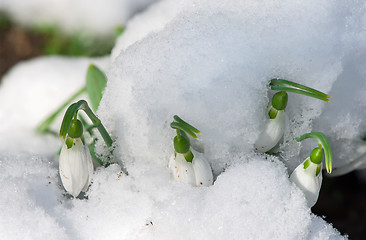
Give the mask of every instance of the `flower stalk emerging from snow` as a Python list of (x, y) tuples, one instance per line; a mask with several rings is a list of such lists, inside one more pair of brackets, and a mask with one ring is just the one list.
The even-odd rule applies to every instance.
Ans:
[(262, 153), (268, 152), (276, 146), (279, 142), (283, 136), (286, 127), (287, 117), (285, 110), (287, 105), (288, 100), (288, 96), (287, 92), (292, 92), (316, 98), (324, 101), (329, 102), (329, 96), (321, 92), (303, 85), (299, 84), (289, 81), (281, 79), (272, 79), (270, 82), (270, 89), (275, 90), (281, 91), (275, 94), (272, 99), (272, 103), (268, 111), (268, 118), (267, 123), (263, 131), (259, 136), (254, 145), (256, 151)]
[(82, 94), (86, 92), (88, 95), (88, 97), (91, 102), (93, 110), (96, 111), (102, 98), (103, 92), (106, 86), (107, 79), (105, 74), (98, 68), (94, 64), (90, 64), (87, 71), (86, 78), (86, 84), (68, 99), (46, 119), (37, 127), (37, 132), (41, 134), (49, 133), (58, 134), (50, 129), (51, 124), (55, 121), (56, 117), (71, 103)]
[[(65, 114), (60, 130), (60, 137), (63, 137), (64, 143), (60, 155), (59, 170), (63, 186), (65, 187), (66, 191), (75, 197), (79, 195), (81, 191), (85, 192), (90, 184), (93, 172), (93, 165), (91, 155), (88, 147), (84, 140), (83, 133), (83, 125), (81, 121), (77, 119), (78, 113), (79, 110), (83, 110), (94, 124), (91, 126), (97, 128), (104, 140), (107, 146), (111, 148), (113, 141), (99, 119), (94, 114), (84, 99), (70, 105)], [(107, 164), (100, 162), (101, 165), (106, 166)]]
[(174, 120), (171, 124), (172, 129), (176, 129), (177, 135), (174, 139), (174, 153), (171, 157), (169, 163), (169, 167), (173, 176), (179, 181), (198, 186), (209, 186), (213, 184), (213, 177), (211, 168), (209, 164), (205, 158), (199, 153), (195, 153), (196, 157), (192, 152), (189, 138), (187, 134), (196, 139), (198, 138), (196, 134), (200, 134), (200, 131), (195, 128), (177, 116), (175, 114)]
[(91, 156), (89, 150), (87, 146), (84, 142), (83, 135), (83, 126), (80, 120), (77, 120), (76, 117), (72, 121), (68, 133), (68, 135), (65, 141), (61, 150), (59, 163), (59, 167), (60, 177), (63, 185), (66, 191), (75, 197), (79, 195), (81, 191), (85, 192), (88, 188), (91, 182), (92, 177), (93, 173), (93, 165)]
[(331, 174), (332, 168), (332, 155), (328, 140), (323, 133), (317, 132), (305, 134), (298, 138), (297, 137), (297, 141), (301, 141), (307, 138), (311, 137), (317, 139), (318, 143), (318, 147), (314, 148), (311, 153), (309, 157), (304, 160), (293, 172), (290, 176), (290, 180), (294, 183), (304, 192), (307, 203), (309, 207), (312, 207), (317, 201), (322, 182), (322, 169), (323, 151), (324, 153), (327, 172)]

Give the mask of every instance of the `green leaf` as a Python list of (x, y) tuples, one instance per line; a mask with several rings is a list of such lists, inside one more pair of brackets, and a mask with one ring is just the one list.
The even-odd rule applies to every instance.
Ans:
[(273, 79), (271, 80), (270, 81), (270, 88), (273, 90), (285, 91), (292, 92), (316, 98), (324, 101), (329, 102), (329, 100), (330, 96), (324, 93), (312, 88), (297, 83), (282, 79)]
[(125, 27), (118, 25), (120, 26), (116, 26), (115, 31), (115, 37), (117, 38), (122, 35), (125, 30)]
[(198, 138), (196, 134), (188, 127), (186, 127), (188, 126), (181, 123), (176, 122), (172, 122), (170, 125), (173, 129), (177, 129), (181, 130), (185, 132), (191, 136), (196, 139)]
[(310, 92), (317, 94), (326, 98), (330, 98), (330, 96), (324, 93), (312, 88), (290, 81), (282, 79), (272, 79), (270, 82), (271, 85), (275, 85), (282, 86), (287, 85)]
[(38, 126), (36, 130), (37, 130), (38, 133), (43, 134), (51, 131), (49, 128), (56, 118), (72, 101), (83, 93), (85, 92), (85, 87), (83, 87), (74, 94), (68, 99), (46, 119)]
[(86, 86), (86, 90), (88, 94), (91, 105), (94, 111), (96, 111), (102, 98), (104, 89), (105, 89), (107, 81), (106, 75), (98, 68), (95, 65), (91, 64), (88, 69), (87, 73)]
[(271, 89), (274, 90), (290, 92), (296, 93), (307, 96), (315, 98), (328, 102), (330, 102), (331, 101), (327, 98), (321, 95), (318, 95), (314, 93), (305, 91), (303, 90), (292, 88), (281, 86), (271, 86)]
[(178, 116), (176, 115), (173, 116), (173, 117), (176, 122), (181, 123), (181, 125), (183, 125), (187, 128), (189, 128), (192, 132), (200, 134), (202, 133), (197, 129), (191, 125), (186, 122)]

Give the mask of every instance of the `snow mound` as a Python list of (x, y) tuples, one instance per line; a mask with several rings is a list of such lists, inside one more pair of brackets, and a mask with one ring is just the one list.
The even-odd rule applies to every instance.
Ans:
[[(41, 57), (33, 60), (25, 61), (17, 65), (8, 72), (4, 77), (1, 84), (0, 93), (0, 133), (3, 137), (0, 140), (0, 151), (5, 150), (11, 152), (20, 152), (25, 151), (40, 154), (54, 154), (60, 146), (59, 140), (53, 136), (41, 136), (36, 133), (36, 127), (54, 111), (85, 84), (86, 75), (88, 66), (92, 63), (105, 70), (109, 65), (109, 58), (90, 59), (84, 58), (76, 58), (72, 59), (63, 57)], [(63, 117), (64, 111), (54, 123), (52, 129), (58, 132)]]
[(123, 26), (131, 16), (145, 8), (157, 0), (114, 0), (106, 2), (102, 0), (95, 0), (91, 1), (85, 0), (64, 0), (60, 1), (56, 0), (29, 0), (25, 1), (19, 0), (0, 0), (0, 10), (7, 12), (12, 18), (19, 23), (28, 26), (41, 25), (56, 25), (61, 27), (64, 31), (68, 32), (85, 31), (94, 35), (106, 34), (110, 35), (114, 33), (115, 26)]

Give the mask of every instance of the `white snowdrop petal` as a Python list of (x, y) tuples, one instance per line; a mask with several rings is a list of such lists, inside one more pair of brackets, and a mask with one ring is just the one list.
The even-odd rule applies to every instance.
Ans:
[(174, 163), (173, 164), (170, 160), (170, 168), (173, 175), (177, 180), (188, 184), (194, 185), (196, 184), (195, 175), (192, 163), (186, 161), (183, 154), (181, 154), (177, 153), (175, 159), (173, 154), (173, 159)]
[(84, 192), (86, 191), (91, 183), (93, 172), (94, 170), (92, 158), (91, 156), (87, 145), (84, 146), (86, 155), (86, 160), (88, 172), (88, 180), (85, 185), (83, 189), (81, 190)]
[(276, 146), (281, 139), (284, 133), (286, 124), (286, 115), (285, 111), (278, 111), (277, 115), (275, 119), (268, 119), (268, 121), (265, 127), (265, 128), (259, 136), (254, 145), (256, 151), (259, 152), (264, 153), (270, 150)]
[(209, 164), (206, 159), (201, 156), (197, 157), (196, 155), (192, 162), (193, 168), (195, 173), (196, 183), (197, 186), (211, 186), (213, 183), (213, 176), (211, 168)]
[(71, 192), (72, 190), (72, 182), (73, 184), (72, 177), (71, 179), (72, 173), (70, 167), (70, 159), (69, 154), (70, 156), (70, 152), (67, 148), (66, 144), (64, 143), (62, 148), (61, 151), (59, 161), (59, 171), (61, 180), (64, 187), (67, 192)]
[(91, 157), (88, 149), (84, 145), (80, 138), (75, 139), (72, 147), (68, 149), (65, 143), (64, 144), (60, 155), (60, 159), (59, 168), (61, 179), (66, 191), (75, 197), (79, 195), (81, 191), (86, 191), (89, 185), (93, 171), (93, 167), (91, 161)]
[(316, 175), (317, 164), (312, 163), (307, 167), (309, 168), (304, 169), (304, 163), (306, 160), (298, 166), (293, 172), (290, 177), (290, 180), (298, 186), (303, 192), (307, 201), (309, 207), (310, 207), (314, 206), (317, 201), (322, 181), (322, 172), (319, 173), (318, 176), (314, 176)]

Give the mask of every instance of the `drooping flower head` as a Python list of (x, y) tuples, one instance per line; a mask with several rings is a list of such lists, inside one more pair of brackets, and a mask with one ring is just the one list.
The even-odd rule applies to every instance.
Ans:
[(169, 163), (169, 167), (173, 176), (179, 181), (198, 186), (209, 186), (213, 184), (213, 177), (211, 168), (209, 164), (206, 159), (196, 151), (194, 156), (191, 148), (190, 141), (188, 134), (193, 138), (198, 139), (196, 134), (200, 134), (200, 131), (189, 124), (177, 116), (175, 114), (174, 120), (171, 124), (171, 128), (176, 129), (177, 134), (174, 138), (174, 153), (171, 157)]
[[(81, 100), (70, 105), (66, 111), (60, 129), (60, 137), (62, 137), (64, 141), (60, 156), (60, 162), (59, 167), (61, 179), (66, 191), (75, 197), (79, 195), (81, 191), (86, 191), (91, 182), (93, 171), (93, 165), (91, 155), (88, 147), (84, 140), (83, 133), (83, 125), (81, 121), (77, 119), (79, 110), (83, 110), (94, 124), (89, 126), (89, 130), (95, 127), (99, 132), (108, 147), (112, 146), (113, 141), (101, 122), (89, 107), (85, 100)], [(102, 166), (107, 166), (109, 163), (105, 163), (99, 159), (95, 158)]]
[(288, 96), (287, 92), (292, 92), (316, 98), (324, 101), (329, 102), (329, 96), (321, 92), (303, 85), (299, 84), (289, 81), (281, 79), (272, 79), (270, 82), (270, 88), (273, 90), (280, 90), (273, 96), (272, 101), (267, 113), (267, 122), (263, 130), (256, 141), (254, 147), (257, 152), (264, 153), (269, 151), (275, 147), (279, 142), (283, 136), (286, 128), (287, 116), (285, 111), (288, 101)]
[(83, 126), (80, 120), (76, 119), (72, 120), (66, 139), (63, 144), (60, 155), (59, 164), (59, 170), (62, 183), (66, 191), (75, 197), (79, 195), (81, 191), (85, 192), (88, 188), (89, 184), (90, 185), (93, 173), (93, 165), (91, 156), (89, 150), (88, 146), (84, 143), (83, 132)]
[(317, 132), (305, 134), (298, 138), (297, 137), (297, 141), (301, 141), (305, 139), (310, 137), (318, 139), (318, 147), (314, 148), (311, 153), (309, 157), (304, 160), (293, 172), (290, 176), (290, 180), (294, 183), (303, 191), (309, 207), (312, 207), (317, 201), (322, 182), (322, 164), (323, 156), (325, 156), (325, 160), (327, 172), (331, 174), (332, 168), (332, 155), (328, 140), (323, 133)]

